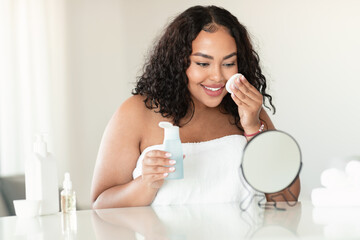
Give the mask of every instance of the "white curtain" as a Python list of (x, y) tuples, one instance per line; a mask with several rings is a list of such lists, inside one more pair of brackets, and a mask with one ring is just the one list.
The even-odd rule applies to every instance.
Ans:
[(54, 43), (55, 37), (61, 35), (55, 31), (62, 31), (60, 23), (62, 19), (56, 18), (56, 5), (62, 6), (61, 1), (53, 0), (0, 0), (0, 7), (0, 175), (10, 175), (24, 172), (24, 162), (32, 156), (32, 144), (35, 138), (34, 134), (42, 132), (47, 133), (46, 139), (50, 144), (50, 149), (53, 141), (54, 125), (52, 115), (52, 109), (54, 105), (54, 98), (51, 96), (54, 88), (55, 75), (59, 67), (54, 67), (59, 61), (58, 49), (53, 48), (59, 43)]

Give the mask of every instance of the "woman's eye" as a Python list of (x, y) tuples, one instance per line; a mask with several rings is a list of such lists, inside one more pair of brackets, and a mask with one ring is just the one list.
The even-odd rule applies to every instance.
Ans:
[(210, 65), (207, 63), (200, 62), (196, 62), (196, 64), (202, 67), (206, 67)]
[(230, 67), (235, 66), (235, 65), (234, 61), (233, 63), (227, 63), (223, 65), (226, 67)]

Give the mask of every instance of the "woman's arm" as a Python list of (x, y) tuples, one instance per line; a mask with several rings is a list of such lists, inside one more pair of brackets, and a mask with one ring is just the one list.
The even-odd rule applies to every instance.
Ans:
[[(249, 128), (245, 130), (248, 134), (257, 133), (259, 130), (261, 125), (261, 121), (264, 125), (264, 127), (263, 131), (270, 130), (275, 130), (275, 127), (270, 118), (266, 112), (263, 108), (261, 108), (259, 116), (259, 121), (258, 125), (249, 130)], [(254, 136), (246, 137), (248, 141), (255, 136), (254, 134)]]
[(135, 206), (149, 205), (153, 200), (165, 176), (164, 174), (170, 168), (161, 168), (156, 165), (171, 165), (165, 152), (159, 151), (153, 151), (146, 154), (143, 164), (143, 175), (133, 180), (132, 173), (136, 166), (138, 158), (140, 154), (140, 146), (142, 135), (146, 121), (145, 107), (141, 96), (133, 96), (123, 103), (111, 119), (104, 133), (101, 143), (94, 171), (91, 193), (92, 204), (94, 209), (105, 208)]
[[(263, 96), (242, 76), (239, 81), (235, 82), (236, 87), (232, 87), (233, 92), (232, 97), (235, 102), (238, 106), (239, 115), (245, 134), (250, 135), (258, 132), (262, 121), (264, 124), (264, 131), (269, 130), (275, 129), (274, 125), (266, 112), (262, 107), (263, 101), (262, 103)], [(300, 180), (298, 177), (291, 186), (284, 190), (278, 193), (270, 194), (266, 194), (267, 201), (297, 201), (300, 191)], [(248, 142), (253, 136), (248, 136), (247, 138)]]
[(264, 123), (264, 130), (268, 130), (275, 129), (273, 124), (271, 120), (263, 108), (263, 95), (253, 86), (249, 83), (245, 77), (241, 75), (238, 79), (235, 79), (234, 84), (230, 87), (233, 92), (231, 95), (232, 98), (238, 107), (238, 111), (240, 119), (240, 123), (244, 130), (244, 134), (248, 141), (258, 132), (262, 122)]

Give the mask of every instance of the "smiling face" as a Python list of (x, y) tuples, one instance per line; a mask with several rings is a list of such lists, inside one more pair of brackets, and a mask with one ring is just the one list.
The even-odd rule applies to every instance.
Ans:
[(236, 51), (237, 52), (236, 44), (234, 39), (225, 28), (220, 27), (214, 32), (201, 31), (192, 43), (192, 53), (190, 57), (191, 62), (189, 67), (186, 72), (189, 81), (188, 88), (191, 94), (196, 107), (218, 107), (223, 98), (227, 93), (225, 86), (228, 79), (233, 75), (238, 72), (237, 59)]

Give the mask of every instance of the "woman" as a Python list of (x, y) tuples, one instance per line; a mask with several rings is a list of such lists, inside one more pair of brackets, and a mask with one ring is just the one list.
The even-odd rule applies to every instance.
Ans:
[[(92, 188), (93, 208), (102, 208), (164, 204), (221, 202), (239, 201), (244, 192), (244, 188), (239, 182), (238, 172), (242, 152), (247, 140), (263, 130), (274, 129), (273, 123), (262, 107), (263, 101), (267, 98), (274, 109), (271, 96), (266, 93), (266, 80), (261, 72), (258, 56), (252, 47), (247, 31), (230, 12), (224, 9), (213, 6), (206, 7), (195, 6), (180, 14), (167, 28), (154, 49), (137, 84), (132, 96), (121, 105), (108, 124), (103, 137), (94, 173)], [(184, 161), (184, 180), (165, 180), (169, 173), (176, 171), (175, 164), (169, 153), (160, 150), (163, 139), (163, 130), (157, 126), (160, 121), (168, 121), (180, 127), (180, 137), (183, 143)], [(243, 74), (231, 87), (233, 93), (229, 94), (225, 89), (225, 84), (230, 77), (239, 72)], [(297, 198), (300, 190), (299, 179), (290, 188)], [(290, 200), (296, 200), (284, 190), (284, 197)]]

